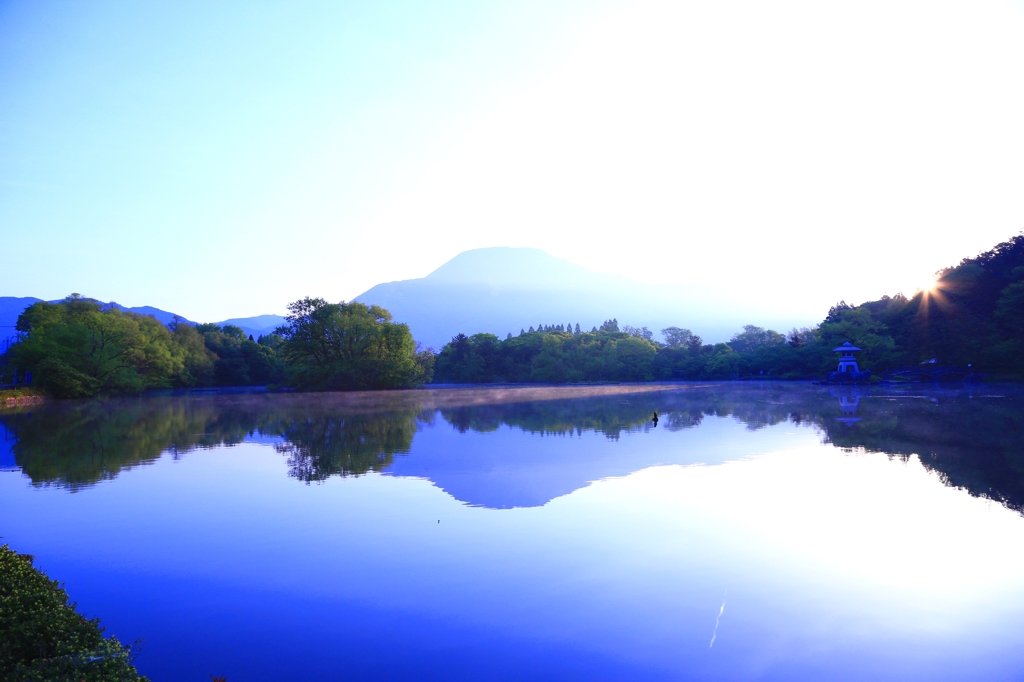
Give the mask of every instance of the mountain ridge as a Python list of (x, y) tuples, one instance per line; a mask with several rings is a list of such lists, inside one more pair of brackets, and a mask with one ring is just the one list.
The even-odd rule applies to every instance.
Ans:
[[(0, 296), (0, 343), (14, 336), (17, 319), (28, 307), (44, 300), (33, 297), (8, 297)], [(269, 334), (286, 320), (283, 316), (266, 314), (244, 318), (234, 318), (214, 323), (220, 326), (233, 325), (241, 328), (246, 335), (256, 336)], [(193, 325), (198, 324), (180, 315), (151, 306), (126, 307), (114, 301), (105, 302), (89, 298), (104, 306), (113, 306), (120, 310), (143, 315), (150, 315), (166, 325), (177, 319)], [(60, 301), (58, 300), (48, 302), (55, 303)]]
[[(793, 322), (753, 309), (743, 302), (720, 300), (713, 282), (700, 285), (651, 285), (620, 275), (599, 273), (535, 248), (511, 247), (489, 247), (461, 252), (424, 277), (377, 284), (351, 300), (381, 306), (391, 311), (394, 321), (408, 324), (415, 340), (423, 346), (438, 350), (457, 334), (493, 333), (501, 338), (538, 325), (578, 325), (587, 330), (615, 317), (621, 325), (647, 326), (656, 336), (660, 329), (671, 326), (685, 327), (702, 336), (706, 342), (726, 341), (745, 324), (756, 324), (786, 331)], [(285, 322), (284, 316), (266, 314), (248, 317), (227, 319), (214, 324), (239, 326), (246, 335), (268, 335)], [(17, 316), (39, 298), (0, 297), (0, 340), (13, 336)], [(127, 307), (111, 302), (120, 309), (153, 316), (167, 325), (176, 317), (174, 313), (150, 306)], [(176, 316), (191, 324), (197, 324), (183, 316)]]
[(416, 341), (438, 350), (458, 333), (492, 332), (501, 338), (539, 324), (578, 324), (588, 330), (613, 317), (623, 324), (649, 328), (653, 333), (671, 325), (688, 328), (712, 342), (727, 340), (745, 324), (786, 323), (776, 319), (769, 320), (741, 304), (719, 300), (713, 285), (651, 285), (619, 275), (602, 274), (534, 248), (490, 247), (462, 252), (424, 277), (378, 284), (352, 300), (382, 306), (391, 312), (395, 320), (409, 325)]

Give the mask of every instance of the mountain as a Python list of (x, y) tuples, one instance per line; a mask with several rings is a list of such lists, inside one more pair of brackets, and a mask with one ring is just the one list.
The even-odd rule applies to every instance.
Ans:
[(457, 333), (492, 332), (501, 338), (539, 324), (578, 324), (587, 331), (611, 318), (636, 327), (648, 326), (660, 341), (659, 330), (669, 326), (686, 327), (710, 342), (726, 341), (745, 324), (755, 324), (788, 330), (793, 324), (787, 320), (765, 319), (744, 303), (720, 301), (713, 286), (650, 285), (621, 276), (598, 273), (533, 248), (495, 247), (463, 252), (423, 278), (379, 284), (354, 299), (365, 304), (377, 304), (389, 310), (397, 321), (408, 323), (416, 340), (438, 350)]
[[(14, 328), (18, 318), (25, 309), (42, 299), (31, 297), (0, 297), (0, 352), (2, 352), (3, 341), (14, 336)], [(229, 325), (239, 326), (246, 335), (260, 336), (272, 333), (274, 329), (284, 323), (285, 318), (278, 315), (260, 315), (246, 318), (235, 318), (216, 323), (220, 326)], [(190, 324), (196, 323), (172, 312), (149, 306), (127, 307), (115, 302), (106, 303), (98, 301), (101, 305), (110, 305), (122, 310), (144, 315), (150, 315), (166, 325), (177, 318)]]
[[(176, 318), (190, 324), (195, 324), (195, 323), (179, 315), (150, 306), (128, 307), (123, 306), (115, 302), (111, 302), (108, 304), (120, 310), (138, 314), (152, 316), (167, 326)], [(102, 305), (109, 305), (102, 302), (98, 302)]]
[[(0, 340), (7, 338), (14, 335), (14, 328), (18, 318), (26, 308), (43, 300), (35, 297), (0, 297)], [(121, 310), (154, 317), (163, 323), (168, 324), (176, 317), (192, 324), (192, 322), (173, 313), (149, 306), (131, 307), (126, 307), (114, 302), (107, 303), (98, 302), (102, 305), (111, 305)]]
[(251, 335), (255, 338), (273, 333), (275, 329), (285, 323), (285, 318), (279, 315), (266, 314), (252, 317), (242, 318), (234, 318), (215, 323), (220, 326), (232, 325), (241, 328), (246, 335)]
[(3, 352), (6, 341), (15, 335), (15, 326), (18, 318), (25, 309), (35, 303), (41, 301), (41, 299), (30, 297), (0, 297), (0, 352)]
[[(379, 305), (391, 311), (396, 321), (408, 323), (417, 342), (438, 350), (458, 333), (491, 332), (502, 338), (537, 325), (578, 324), (587, 330), (615, 317), (621, 326), (648, 327), (660, 341), (659, 329), (671, 326), (686, 327), (710, 342), (726, 341), (747, 323), (785, 331), (801, 322), (767, 314), (742, 301), (721, 299), (713, 282), (702, 285), (650, 285), (623, 276), (598, 273), (535, 248), (496, 247), (471, 250), (459, 254), (423, 278), (378, 284), (354, 299), (359, 302)], [(223, 320), (217, 325), (231, 324), (256, 337), (271, 333), (286, 320), (277, 314)], [(41, 299), (0, 297), (0, 340), (12, 335), (17, 317), (28, 306)], [(147, 306), (130, 308), (112, 303), (120, 309), (153, 316), (166, 324), (175, 317), (174, 313)]]
[(42, 300), (34, 297), (0, 297), (0, 330), (13, 329), (16, 323), (18, 317), (25, 309), (33, 304)]

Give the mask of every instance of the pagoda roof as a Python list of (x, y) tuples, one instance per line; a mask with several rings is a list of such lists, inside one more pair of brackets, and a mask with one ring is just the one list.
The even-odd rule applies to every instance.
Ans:
[(841, 352), (860, 351), (861, 349), (852, 345), (851, 343), (847, 341), (841, 346), (833, 349), (833, 352)]

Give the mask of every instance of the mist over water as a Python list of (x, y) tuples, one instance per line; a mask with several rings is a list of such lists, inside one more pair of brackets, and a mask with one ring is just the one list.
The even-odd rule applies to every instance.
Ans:
[(137, 667), (155, 681), (226, 675), (229, 680), (374, 678), (379, 679), (1007, 679), (1023, 671), (1024, 579), (1015, 568), (1024, 557), (1023, 395), (1016, 388), (832, 389), (801, 384), (734, 384), (455, 389), (347, 394), (169, 396), (120, 401), (60, 402), (0, 414), (0, 536), (65, 585), (84, 613), (97, 616), (121, 640), (147, 639)]

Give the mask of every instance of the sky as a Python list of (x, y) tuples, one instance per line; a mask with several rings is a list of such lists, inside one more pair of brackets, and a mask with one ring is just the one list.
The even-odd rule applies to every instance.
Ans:
[(347, 301), (380, 282), (424, 276), (461, 251), (488, 246), (530, 246), (590, 268), (665, 286), (698, 284), (722, 298), (792, 316), (794, 323), (820, 319), (839, 298), (854, 303), (925, 286), (934, 272), (1018, 234), (1024, 222), (1024, 0), (808, 2), (557, 0), (398, 2), (235, 3), (0, 2), (0, 295), (58, 298), (74, 292), (127, 305), (153, 305), (201, 321), (284, 311), (287, 302), (308, 295)]

